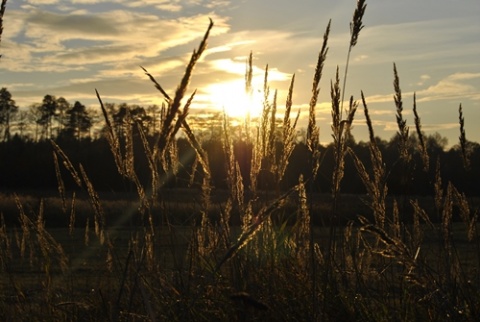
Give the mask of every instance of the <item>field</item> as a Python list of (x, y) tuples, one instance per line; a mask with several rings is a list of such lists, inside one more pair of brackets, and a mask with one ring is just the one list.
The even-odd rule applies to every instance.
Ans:
[[(301, 216), (293, 196), (283, 206), (287, 213), (272, 214), (248, 241), (242, 241), (243, 249), (236, 249), (235, 240), (240, 241), (249, 226), (230, 224), (227, 238), (219, 216), (206, 227), (195, 218), (200, 216), (199, 206), (194, 206), (198, 193), (176, 192), (155, 214), (167, 211), (169, 215), (155, 225), (155, 234), (149, 234), (148, 227), (123, 221), (121, 226), (110, 226), (101, 233), (86, 219), (94, 216), (91, 208), (78, 216), (70, 229), (49, 226), (49, 222), (57, 220), (61, 212), (61, 198), (55, 197), (45, 198), (45, 202), (31, 196), (18, 197), (19, 203), (34, 209), (42, 202), (46, 214), (58, 214), (39, 218), (33, 213), (2, 230), (2, 296), (0, 300), (4, 320), (24, 313), (31, 320), (126, 320), (130, 321), (157, 320), (222, 320), (227, 317), (243, 320), (308, 320), (315, 313), (318, 319), (393, 320), (398, 313), (408, 320), (470, 320), (478, 307), (479, 261), (477, 227), (460, 222), (418, 223), (412, 218), (393, 226), (393, 221), (388, 220), (385, 229), (355, 220), (358, 215), (371, 213), (365, 203), (366, 196), (345, 195), (340, 198), (343, 223), (335, 229), (335, 258), (326, 255), (331, 244), (331, 226), (318, 219), (316, 226), (306, 227), (297, 216)], [(128, 216), (128, 209), (135, 209), (135, 200), (110, 200), (105, 196), (104, 209), (107, 222), (120, 222), (112, 215)], [(331, 195), (311, 195), (314, 201), (309, 207), (315, 217), (330, 216)], [(218, 214), (229, 199), (224, 191), (211, 198), (217, 202), (209, 212)], [(419, 198), (425, 209), (434, 210), (434, 200), (430, 197)], [(75, 201), (79, 209), (88, 208), (88, 200), (79, 198)], [(310, 241), (315, 247), (313, 255), (316, 264), (311, 264)], [(8, 209), (6, 201), (14, 198), (3, 197), (2, 209)], [(329, 275), (325, 271), (326, 260), (331, 261)], [(394, 203), (395, 197), (388, 197), (386, 204)], [(313, 311), (312, 303), (318, 303), (317, 312)], [(312, 278), (317, 280), (312, 292)], [(383, 311), (375, 311), (373, 307), (381, 307)], [(322, 292), (328, 292), (329, 297), (323, 297)]]
[[(161, 129), (154, 136), (154, 144), (133, 120), (125, 122), (121, 132), (115, 130), (99, 93), (98, 98), (105, 120), (105, 133), (117, 170), (134, 193), (127, 195), (97, 191), (83, 165), (70, 158), (55, 141), (51, 141), (58, 192), (13, 193), (0, 196), (0, 320), (5, 321), (336, 321), (476, 321), (480, 315), (480, 240), (478, 234), (479, 199), (466, 194), (441, 177), (440, 160), (431, 160), (414, 103), (415, 133), (410, 132), (404, 119), (400, 81), (395, 64), (393, 74), (397, 125), (398, 164), (404, 195), (389, 195), (387, 180), (390, 174), (377, 143), (366, 100), (362, 92), (361, 103), (351, 99), (345, 108), (339, 72), (331, 83), (333, 153), (332, 190), (320, 195), (314, 184), (322, 164), (316, 114), (319, 84), (327, 54), (330, 22), (327, 26), (314, 74), (305, 143), (308, 153), (308, 167), (293, 188), (280, 190), (281, 183), (297, 138), (297, 117), (291, 117), (293, 78), (282, 119), (278, 119), (276, 97), (269, 94), (267, 69), (265, 75), (263, 115), (253, 122), (245, 122), (243, 136), (233, 138), (230, 119), (224, 116), (221, 138), (225, 160), (227, 190), (220, 190), (213, 186), (210, 159), (195, 131), (190, 126), (188, 112), (195, 93), (187, 97), (188, 86), (195, 66), (206, 48), (210, 30), (214, 27), (212, 20), (204, 37), (194, 52), (174, 95), (168, 95), (152, 75), (145, 71), (166, 102), (161, 115)], [(168, 178), (176, 175), (180, 161), (175, 140), (181, 131), (196, 155), (191, 180), (197, 180), (198, 190), (172, 190), (165, 187)], [(355, 114), (361, 105), (370, 134), (367, 160), (360, 159), (349, 146)], [(430, 197), (410, 196), (408, 188), (413, 168), (423, 168), (434, 193)], [(341, 188), (349, 182), (345, 172), (346, 159), (352, 161), (366, 191), (364, 195), (344, 195)], [(136, 167), (133, 135), (140, 139), (151, 179), (148, 185), (140, 182)], [(358, 1), (352, 21), (348, 58), (360, 35), (366, 1)], [(242, 173), (233, 146), (236, 139), (252, 147), (248, 173)], [(465, 173), (469, 173), (470, 154), (464, 130), (464, 118), (459, 106), (460, 150)], [(252, 70), (251, 55), (245, 77), (248, 91)], [(78, 187), (73, 192), (65, 188), (65, 175)], [(343, 89), (347, 80), (348, 62), (347, 58)]]

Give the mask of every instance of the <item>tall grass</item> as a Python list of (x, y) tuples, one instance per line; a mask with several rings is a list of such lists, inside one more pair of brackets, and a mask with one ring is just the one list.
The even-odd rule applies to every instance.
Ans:
[[(365, 7), (365, 1), (358, 1), (351, 27), (351, 37), (342, 89), (338, 69), (331, 83), (333, 153), (335, 162), (332, 174), (331, 208), (324, 212), (318, 212), (314, 183), (321, 167), (320, 140), (316, 108), (323, 69), (327, 56), (330, 21), (327, 25), (314, 73), (308, 116), (306, 146), (309, 152), (309, 168), (292, 189), (282, 192), (280, 187), (295, 145), (299, 113), (292, 117), (295, 74), (292, 78), (284, 107), (277, 100), (276, 92), (270, 89), (267, 66), (264, 73), (263, 112), (258, 119), (248, 117), (240, 138), (234, 138), (228, 114), (223, 117), (222, 141), (228, 189), (225, 200), (217, 201), (214, 197), (219, 192), (212, 181), (211, 156), (189, 122), (188, 114), (196, 92), (187, 95), (194, 69), (205, 49), (213, 24), (211, 20), (198, 49), (194, 50), (174, 95), (170, 95), (148, 71), (143, 70), (164, 99), (159, 133), (153, 140), (127, 120), (121, 133), (115, 131), (98, 92), (99, 104), (104, 114), (107, 137), (118, 173), (136, 188), (136, 205), (125, 214), (106, 215), (105, 206), (83, 166), (69, 159), (58, 144), (52, 142), (59, 192), (59, 209), (70, 222), (64, 229), (51, 232), (45, 227), (45, 200), (41, 200), (37, 208), (27, 206), (16, 196), (19, 226), (12, 230), (0, 215), (1, 321), (27, 315), (31, 320), (108, 321), (210, 321), (214, 320), (269, 321), (475, 321), (480, 313), (479, 241), (477, 231), (478, 211), (464, 193), (441, 177), (439, 159), (431, 179), (436, 209), (432, 213), (406, 191), (404, 198), (412, 210), (412, 220), (408, 221), (395, 196), (388, 196), (387, 180), (393, 168), (387, 168), (377, 142), (367, 100), (362, 91), (360, 96), (369, 136), (369, 160), (363, 160), (347, 145), (358, 104), (351, 95), (347, 109), (342, 107), (351, 50), (357, 43)], [(183, 133), (195, 153), (191, 179), (201, 181), (194, 205), (186, 209), (191, 219), (186, 226), (175, 225), (173, 221), (180, 209), (170, 207), (165, 182), (176, 174), (181, 163), (176, 142), (178, 133)], [(419, 145), (408, 146), (408, 128), (404, 117), (399, 75), (394, 64), (394, 101), (399, 132), (400, 162), (414, 163), (412, 148), (418, 148), (424, 169), (428, 170), (429, 156), (424, 142), (415, 96), (413, 109)], [(342, 184), (348, 184), (344, 169), (350, 159), (367, 192), (363, 200), (370, 209), (341, 227), (339, 218)], [(151, 183), (145, 186), (138, 180), (132, 135), (138, 131), (151, 175)], [(88, 197), (91, 216), (79, 215), (83, 210), (75, 192), (66, 191), (63, 177), (67, 173)], [(251, 158), (248, 173), (243, 173), (234, 147), (236, 139), (244, 141)], [(464, 159), (468, 157), (463, 111), (459, 108), (460, 142)], [(253, 59), (251, 53), (246, 63), (245, 94), (251, 94)], [(313, 226), (314, 217), (329, 218), (327, 227)], [(453, 221), (457, 213), (461, 222)], [(434, 224), (435, 215), (442, 220)], [(405, 188), (410, 177), (405, 176)], [(276, 116), (283, 109), (283, 117)], [(134, 218), (135, 225), (127, 225)]]
[[(6, 8), (6, 6), (7, 0), (2, 0), (0, 7), (0, 44), (1, 42), (1, 37), (3, 33), (3, 19)], [(1, 59), (1, 54), (0, 57)]]

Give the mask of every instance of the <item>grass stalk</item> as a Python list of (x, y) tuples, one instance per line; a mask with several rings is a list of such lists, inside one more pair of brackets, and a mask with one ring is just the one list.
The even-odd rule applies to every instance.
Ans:
[[(0, 7), (0, 42), (1, 44), (1, 40), (3, 32), (3, 19), (6, 8), (6, 6), (7, 0), (2, 0)], [(0, 55), (0, 59), (2, 57), (1, 53)]]
[(350, 23), (350, 35), (351, 35), (348, 52), (347, 53), (346, 63), (345, 67), (342, 90), (341, 107), (341, 116), (343, 116), (343, 106), (344, 96), (346, 89), (348, 71), (351, 53), (352, 49), (357, 43), (360, 32), (364, 28), (363, 22), (363, 18), (366, 8), (366, 0), (357, 0), (357, 5), (353, 15), (353, 19)]
[(331, 19), (327, 25), (324, 35), (322, 47), (319, 53), (314, 75), (313, 80), (311, 95), (309, 106), (309, 120), (307, 128), (307, 147), (311, 155), (311, 174), (312, 182), (316, 178), (320, 164), (320, 152), (318, 151), (319, 143), (320, 131), (316, 123), (316, 107), (320, 90), (320, 82), (328, 51), (328, 39), (330, 31)]
[(416, 132), (419, 140), (419, 144), (421, 156), (423, 163), (423, 168), (425, 172), (428, 172), (429, 168), (429, 157), (427, 149), (425, 142), (424, 136), (421, 130), (421, 124), (420, 117), (418, 116), (416, 100), (416, 93), (414, 93), (413, 100), (413, 110), (415, 121)]
[(460, 134), (459, 139), (462, 156), (462, 159), (464, 167), (467, 171), (470, 167), (469, 154), (467, 150), (467, 142), (465, 130), (464, 125), (465, 122), (463, 114), (462, 104), (460, 104), (458, 109), (459, 115)]
[(409, 128), (406, 124), (406, 121), (403, 117), (403, 106), (402, 95), (399, 78), (396, 65), (394, 62), (393, 66), (394, 74), (394, 89), (395, 91), (394, 100), (396, 108), (396, 119), (398, 127), (399, 147), (400, 155), (401, 159), (407, 162), (410, 160), (410, 155), (408, 147)]

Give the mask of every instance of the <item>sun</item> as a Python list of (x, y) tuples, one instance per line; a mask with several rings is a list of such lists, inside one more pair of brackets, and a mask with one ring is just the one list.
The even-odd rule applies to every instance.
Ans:
[(257, 90), (252, 90), (250, 94), (247, 94), (245, 90), (245, 82), (241, 80), (237, 80), (233, 81), (228, 81), (209, 85), (206, 89), (206, 91), (213, 108), (223, 111), (223, 109), (230, 118), (245, 118), (248, 116), (254, 118), (260, 116), (262, 112), (262, 98), (260, 94)]

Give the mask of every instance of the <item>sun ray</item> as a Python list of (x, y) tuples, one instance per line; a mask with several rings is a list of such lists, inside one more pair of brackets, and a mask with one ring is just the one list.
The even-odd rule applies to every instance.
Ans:
[(207, 87), (206, 90), (213, 108), (220, 110), (224, 110), (229, 117), (234, 118), (244, 118), (248, 115), (254, 118), (260, 116), (262, 111), (262, 96), (260, 92), (253, 87), (251, 93), (246, 93), (244, 80), (234, 80), (220, 83), (212, 84)]

